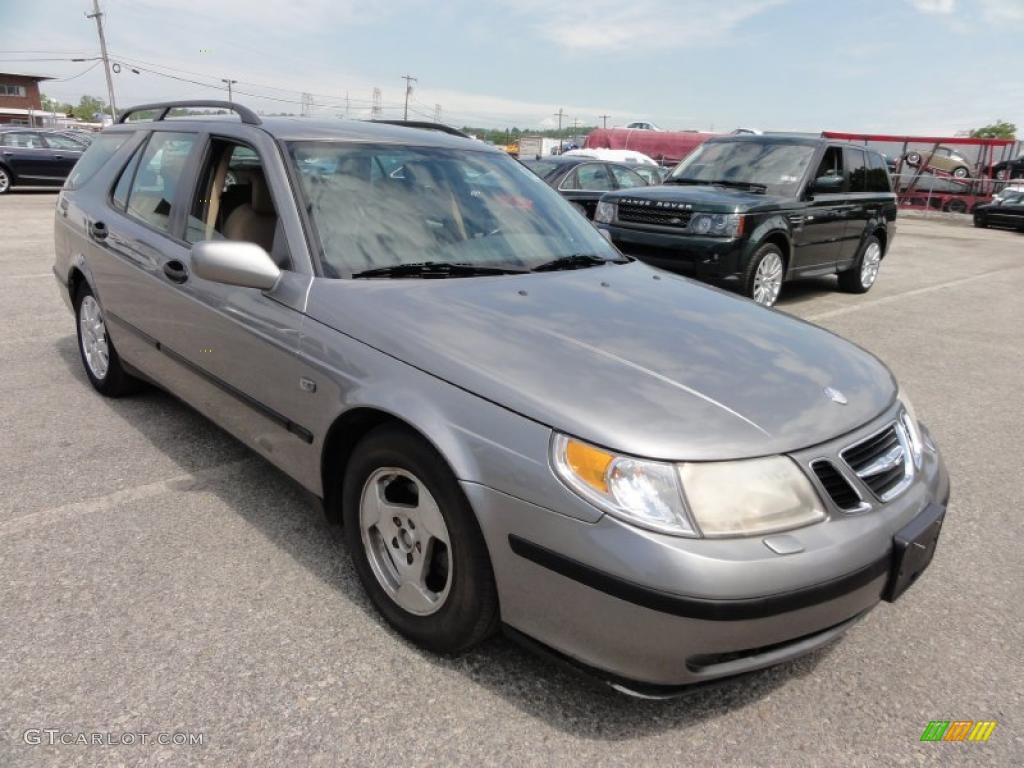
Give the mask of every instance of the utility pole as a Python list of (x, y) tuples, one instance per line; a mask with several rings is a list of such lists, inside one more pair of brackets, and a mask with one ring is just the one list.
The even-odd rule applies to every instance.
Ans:
[(98, 0), (93, 0), (94, 13), (90, 14), (86, 14), (86, 17), (95, 19), (100, 43), (101, 53), (101, 58), (103, 62), (108, 92), (109, 105), (113, 121), (117, 122), (117, 111), (110, 65), (102, 22), (102, 13), (99, 8), (99, 4)]
[(233, 104), (232, 91), (232, 85), (237, 83), (238, 81), (233, 79), (221, 78), (221, 81), (227, 84), (228, 96), (228, 101)]
[(562, 108), (560, 108), (557, 113), (553, 113), (558, 119), (558, 128), (559, 138), (561, 138), (562, 126), (563, 119), (564, 115), (564, 112)]
[(410, 75), (404, 75), (400, 77), (406, 81), (405, 99), (404, 118), (403, 118), (406, 122), (408, 119), (408, 108), (409, 98), (412, 92), (412, 83), (418, 82), (417, 78)]
[(434, 118), (434, 122), (440, 123), (442, 116), (442, 106), (439, 104), (435, 104)]
[(345, 119), (348, 119), (349, 115), (350, 105), (349, 92), (350, 91), (346, 90), (345, 103)]
[(602, 115), (598, 117), (603, 121), (603, 128), (607, 130), (607, 119), (611, 116), (609, 115)]
[(371, 112), (371, 119), (376, 120), (382, 118), (382, 94), (380, 88), (375, 87), (373, 90)]

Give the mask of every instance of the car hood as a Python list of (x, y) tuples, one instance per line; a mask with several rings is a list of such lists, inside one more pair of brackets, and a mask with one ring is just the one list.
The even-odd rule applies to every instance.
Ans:
[[(807, 447), (841, 435), (879, 415), (894, 399), (897, 387), (887, 368), (867, 352), (822, 329), (722, 291), (634, 262), (570, 271), (476, 278), (373, 280), (313, 280), (307, 311), (314, 319), (468, 391), (553, 428), (622, 452), (654, 458), (708, 460), (759, 456)], [(841, 391), (848, 403), (834, 403), (825, 388)]]
[(693, 210), (724, 213), (735, 213), (776, 210), (782, 207), (787, 199), (780, 197), (752, 192), (736, 188), (699, 185), (664, 184), (645, 188), (637, 188), (606, 194), (603, 199), (610, 202), (618, 202), (625, 199), (691, 204)]

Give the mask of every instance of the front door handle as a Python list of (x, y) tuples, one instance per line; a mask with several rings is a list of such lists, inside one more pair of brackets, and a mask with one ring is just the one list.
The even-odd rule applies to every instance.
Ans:
[(97, 240), (103, 240), (107, 238), (109, 231), (103, 221), (95, 221), (90, 224), (89, 229), (91, 237)]
[(188, 278), (188, 269), (181, 261), (175, 260), (170, 260), (164, 264), (163, 269), (165, 275), (173, 282), (180, 284), (185, 282)]

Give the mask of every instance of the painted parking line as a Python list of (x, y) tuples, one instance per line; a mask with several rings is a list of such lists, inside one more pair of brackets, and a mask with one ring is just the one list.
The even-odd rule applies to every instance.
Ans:
[(40, 273), (16, 275), (10, 275), (6, 276), (5, 280), (19, 280), (32, 279), (53, 278), (53, 272), (46, 272), (44, 273)]
[(40, 527), (64, 522), (72, 518), (103, 511), (122, 504), (143, 500), (170, 493), (180, 493), (198, 489), (210, 481), (223, 479), (262, 461), (259, 457), (253, 456), (190, 473), (174, 476), (166, 479), (121, 490), (102, 496), (71, 503), (31, 513), (0, 523), (0, 538)]
[(849, 306), (805, 316), (803, 319), (813, 322), (848, 314), (869, 308), (901, 301), (908, 297), (930, 293), (952, 287), (987, 279), (994, 276), (1000, 276), (1024, 270), (1024, 267), (1009, 267), (985, 272), (954, 280), (923, 287), (876, 299), (863, 300)]

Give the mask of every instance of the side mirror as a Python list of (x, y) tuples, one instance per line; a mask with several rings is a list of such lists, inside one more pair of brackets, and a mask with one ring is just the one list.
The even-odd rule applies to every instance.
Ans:
[(191, 263), (193, 273), (204, 279), (225, 284), (264, 290), (272, 289), (276, 285), (281, 273), (278, 267), (264, 249), (258, 245), (249, 242), (220, 240), (215, 240), (197, 242), (191, 249)]
[(838, 193), (842, 192), (844, 184), (844, 179), (840, 176), (823, 176), (815, 178), (808, 191), (812, 194), (821, 194)]

